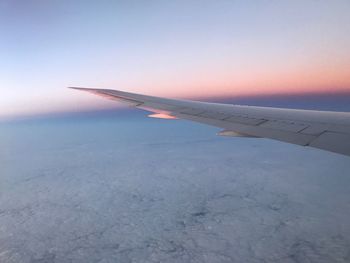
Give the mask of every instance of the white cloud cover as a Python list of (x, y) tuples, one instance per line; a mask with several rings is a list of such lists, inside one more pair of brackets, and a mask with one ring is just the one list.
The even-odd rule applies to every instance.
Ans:
[(2, 126), (0, 148), (0, 262), (348, 262), (350, 242), (349, 206), (350, 164), (348, 157), (321, 151), (263, 139), (223, 138), (215, 137), (216, 129), (180, 121), (133, 119), (129, 120), (117, 119), (51, 121), (50, 125), (44, 122), (32, 122)]

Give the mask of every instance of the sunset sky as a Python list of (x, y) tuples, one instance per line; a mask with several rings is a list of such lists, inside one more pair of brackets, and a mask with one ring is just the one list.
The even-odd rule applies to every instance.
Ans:
[(0, 117), (4, 117), (64, 111), (74, 111), (110, 107), (114, 103), (65, 88), (71, 86), (108, 88), (154, 95), (184, 98), (251, 96), (271, 94), (333, 93), (350, 91), (350, 1), (226, 1), (222, 0), (210, 1), (88, 1), (2, 0), (0, 4), (0, 30), (1, 34), (0, 49)]

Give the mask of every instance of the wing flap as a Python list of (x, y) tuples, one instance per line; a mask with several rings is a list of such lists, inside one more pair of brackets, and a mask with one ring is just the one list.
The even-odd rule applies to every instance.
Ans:
[(224, 119), (228, 122), (236, 123), (240, 123), (250, 125), (258, 125), (263, 123), (267, 121), (266, 119), (260, 118), (256, 118), (248, 116), (238, 115), (233, 115), (226, 119)]
[(229, 118), (230, 118), (230, 115), (226, 113), (214, 112), (208, 111), (204, 111), (204, 112), (197, 114), (200, 116), (204, 117), (217, 119), (222, 120)]
[(309, 126), (303, 123), (299, 123), (287, 121), (273, 120), (269, 120), (259, 125), (262, 127), (273, 129), (281, 130), (286, 131), (292, 132), (296, 132), (296, 133), (301, 131), (308, 127)]
[(350, 155), (350, 134), (339, 133), (335, 132), (328, 132), (328, 131), (323, 133), (310, 143), (309, 146), (338, 153), (340, 153), (346, 155)]
[(189, 120), (222, 128), (255, 137), (263, 137), (282, 141), (300, 145), (307, 146), (310, 142), (316, 138), (315, 136), (298, 133), (295, 133), (281, 130), (273, 129), (266, 128), (255, 125), (251, 125), (239, 123), (228, 122), (225, 120), (220, 120), (184, 114), (175, 114), (178, 118), (183, 119)]

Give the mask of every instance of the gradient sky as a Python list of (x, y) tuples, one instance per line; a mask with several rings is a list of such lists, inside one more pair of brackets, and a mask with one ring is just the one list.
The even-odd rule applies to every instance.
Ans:
[(65, 88), (71, 86), (110, 88), (161, 96), (184, 97), (253, 96), (261, 94), (282, 94), (336, 92), (350, 91), (350, 1), (221, 1), (91, 1), (1, 0), (0, 5), (0, 30), (1, 34), (0, 49), (0, 116), (5, 117), (17, 115), (109, 107), (114, 103)]

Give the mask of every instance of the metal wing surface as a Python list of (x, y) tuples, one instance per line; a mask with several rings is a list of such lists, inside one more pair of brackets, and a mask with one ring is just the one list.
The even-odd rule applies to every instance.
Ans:
[(224, 130), (218, 135), (252, 137), (263, 137), (299, 145), (313, 147), (325, 150), (350, 156), (350, 112), (336, 112), (303, 110), (249, 106), (235, 105), (184, 100), (172, 99), (144, 95), (108, 89), (81, 88), (71, 87), (74, 89), (85, 91), (111, 99), (120, 101), (129, 104), (130, 106), (153, 112), (151, 117), (168, 118), (179, 118), (223, 128)]

